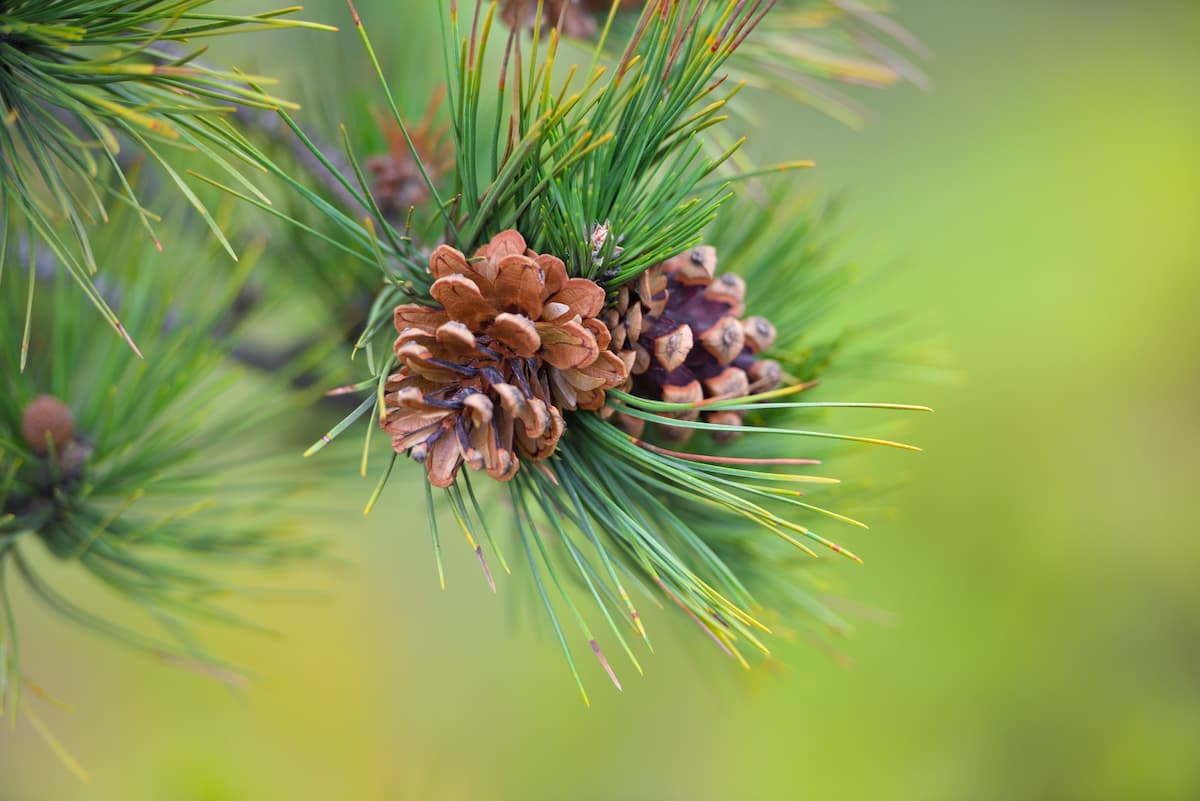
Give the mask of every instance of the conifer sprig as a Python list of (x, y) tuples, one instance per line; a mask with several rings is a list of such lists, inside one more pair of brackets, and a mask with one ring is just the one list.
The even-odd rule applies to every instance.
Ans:
[[(507, 37), (500, 74), (491, 74), (485, 65), (492, 29), (494, 6), (480, 20), (482, 4), (476, 4), (468, 35), (452, 7), (448, 13), (449, 45), (455, 46), (457, 70), (451, 72), (450, 91), (459, 158), (455, 228), (458, 246), (470, 251), (497, 230), (512, 226), (526, 234), (534, 250), (553, 252), (565, 260), (572, 275), (622, 282), (689, 246), (712, 219), (723, 195), (722, 188), (697, 189), (740, 145), (714, 157), (703, 152), (700, 133), (725, 119), (724, 107), (738, 87), (727, 87), (718, 72), (773, 3), (686, 3), (648, 4), (616, 65), (605, 66), (597, 59), (583, 75), (576, 65), (558, 75), (559, 33), (556, 29), (541, 43), (537, 29), (525, 45), (514, 31)], [(486, 81), (496, 83), (490, 116), (480, 112)], [(600, 225), (613, 233), (597, 248), (593, 235)]]
[[(709, 136), (727, 122), (726, 102), (738, 90), (723, 77), (726, 62), (770, 12), (774, 2), (683, 0), (648, 3), (611, 66), (602, 64), (610, 28), (603, 29), (592, 66), (558, 70), (560, 31), (511, 32), (496, 50), (497, 2), (476, 2), (466, 15), (450, 0), (442, 4), (448, 107), (457, 153), (452, 192), (425, 175), (433, 212), (428, 230), (395, 229), (380, 211), (354, 152), (347, 152), (354, 178), (338, 178), (371, 217), (361, 222), (294, 176), (275, 174), (334, 223), (325, 240), (351, 258), (378, 265), (384, 283), (356, 350), (364, 350), (370, 378), (335, 392), (362, 395), (360, 406), (310, 448), (313, 454), (368, 414), (393, 435), (393, 447), (427, 463), (426, 501), (440, 578), (446, 513), (463, 531), (491, 587), (497, 588), (490, 552), (508, 569), (493, 534), (501, 533), (494, 496), (476, 492), (463, 461), (505, 482), (515, 539), (581, 692), (587, 698), (573, 645), (589, 649), (617, 688), (621, 686), (602, 644), (611, 638), (640, 672), (634, 641), (650, 639), (636, 605), (643, 596), (677, 607), (733, 659), (747, 666), (749, 651), (766, 651), (766, 624), (752, 578), (794, 561), (763, 544), (771, 541), (811, 560), (823, 550), (858, 561), (825, 530), (827, 526), (866, 527), (808, 494), (838, 483), (816, 472), (813, 450), (861, 444), (917, 449), (889, 438), (825, 430), (824, 413), (831, 407), (922, 410), (920, 406), (807, 401), (839, 343), (809, 337), (820, 302), (845, 276), (822, 261), (811, 224), (792, 202), (763, 209), (735, 196), (734, 185), (714, 174), (741, 142), (714, 156)], [(741, 309), (737, 279), (714, 284), (712, 248), (691, 248), (715, 234), (723, 271), (743, 275), (748, 309), (758, 300), (784, 334), (760, 339), (780, 373), (726, 397), (717, 392), (679, 402), (610, 387), (602, 413), (573, 408), (577, 388), (540, 385), (547, 343), (562, 344), (561, 325), (597, 324), (635, 286), (647, 309), (663, 264), (683, 258), (689, 266), (673, 292), (720, 290), (724, 310)], [(398, 127), (417, 153), (367, 33), (351, 3), (352, 14)], [(519, 466), (493, 458), (508, 452), (517, 414), (536, 440), (523, 442)], [(638, 342), (640, 323), (627, 318), (596, 334), (601, 351), (620, 329)], [(771, 587), (770, 599), (820, 610), (818, 597)], [(734, 356), (743, 350), (740, 311), (722, 317)], [(547, 401), (564, 399), (558, 426), (537, 417)], [(584, 283), (574, 301), (555, 300), (566, 276)], [(605, 626), (595, 631), (577, 596), (588, 598)], [(394, 452), (368, 504), (368, 511), (393, 472)], [(657, 431), (699, 434), (676, 447)], [(636, 436), (618, 426), (621, 420), (655, 426)], [(665, 337), (659, 358), (669, 361), (674, 344)], [(579, 299), (596, 291), (605, 297), (593, 307)], [(587, 313), (563, 314), (573, 301)], [(400, 335), (394, 346), (388, 333), (394, 321)]]
[(292, 106), (259, 88), (270, 80), (204, 65), (205, 40), (238, 32), (327, 27), (290, 18), (299, 8), (286, 8), (249, 16), (207, 11), (213, 0), (155, 0), (133, 4), (116, 0), (3, 0), (0, 4), (0, 228), (4, 240), (20, 232), (55, 256), (111, 325), (137, 350), (128, 330), (97, 288), (93, 277), (102, 266), (91, 243), (91, 229), (108, 219), (114, 203), (130, 207), (156, 248), (163, 249), (156, 232), (160, 217), (143, 204), (127, 176), (135, 157), (147, 159), (190, 204), (230, 256), (237, 257), (220, 227), (175, 163), (174, 153), (193, 152), (265, 203), (266, 199), (241, 173), (256, 168), (254, 153), (226, 117), (237, 107), (273, 109)]
[[(763, 20), (755, 35), (748, 40), (731, 67), (731, 76), (776, 97), (783, 97), (815, 108), (850, 125), (860, 124), (866, 113), (839, 85), (850, 85), (883, 88), (904, 80), (923, 87), (928, 81), (915, 62), (928, 57), (925, 46), (889, 15), (890, 3), (873, 0), (780, 0), (777, 9)], [(501, 0), (502, 18), (546, 33), (561, 16), (563, 33), (586, 42), (600, 31), (617, 33), (609, 41), (621, 41), (645, 7), (656, 5), (652, 0), (583, 0), (574, 3), (561, 0)], [(753, 104), (740, 104), (739, 110), (753, 116)], [(608, 47), (611, 59), (621, 58), (620, 49)]]
[[(225, 681), (237, 679), (230, 667), (208, 653), (190, 631), (200, 621), (255, 628), (224, 605), (237, 588), (231, 572), (240, 566), (264, 572), (317, 553), (317, 546), (290, 531), (271, 508), (287, 500), (286, 483), (265, 477), (279, 470), (246, 442), (259, 440), (277, 414), (294, 401), (267, 405), (239, 402), (253, 397), (239, 372), (228, 367), (239, 326), (228, 317), (236, 295), (263, 252), (261, 244), (248, 247), (240, 264), (215, 274), (190, 267), (205, 258), (222, 265), (214, 244), (193, 228), (182, 243), (193, 256), (187, 267), (170, 270), (172, 293), (161, 292), (162, 269), (154, 267), (154, 253), (127, 248), (137, 224), (130, 210), (116, 211), (112, 224), (94, 234), (96, 253), (111, 264), (97, 288), (146, 345), (148, 360), (137, 360), (106, 337), (96, 337), (86, 298), (75, 290), (63, 265), (45, 266), (32, 312), (31, 362), (23, 372), (15, 348), (0, 348), (0, 711), (32, 713), (20, 694), (26, 680), (20, 664), (18, 623), (11, 603), (17, 586), (54, 611), (92, 631), (121, 640), (171, 664), (187, 666)], [(141, 623), (115, 622), (61, 590), (61, 578), (66, 570), (78, 570), (142, 615)], [(17, 321), (25, 312), (33, 273), (9, 268), (0, 284), (0, 320)], [(177, 212), (166, 222), (187, 233)]]
[(750, 85), (813, 107), (849, 125), (859, 125), (866, 115), (860, 104), (838, 88), (837, 84), (884, 88), (903, 81), (925, 88), (929, 81), (917, 63), (930, 57), (925, 45), (888, 14), (890, 3), (870, 0), (785, 0), (743, 49), (737, 67)]

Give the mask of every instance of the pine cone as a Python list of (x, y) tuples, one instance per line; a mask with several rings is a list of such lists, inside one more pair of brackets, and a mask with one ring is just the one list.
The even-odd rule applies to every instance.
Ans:
[(415, 128), (409, 129), (413, 144), (420, 160), (419, 164), (408, 144), (399, 125), (392, 114), (377, 114), (377, 120), (388, 146), (387, 152), (371, 156), (365, 160), (365, 166), (373, 178), (372, 192), (382, 212), (390, 219), (403, 219), (412, 207), (418, 206), (429, 199), (430, 192), (421, 171), (421, 164), (434, 182), (454, 167), (454, 151), (447, 137), (448, 125), (437, 125), (437, 117), (444, 95), (440, 92), (431, 100), (424, 116)]
[[(612, 0), (543, 0), (541, 30), (544, 36), (556, 26), (561, 14), (563, 21), (563, 34), (575, 38), (590, 38), (596, 33), (599, 23), (611, 8)], [(501, 17), (509, 27), (532, 30), (535, 26), (538, 0), (500, 0)], [(644, 7), (644, 0), (620, 0), (620, 9), (627, 10)]]
[[(627, 368), (630, 377), (621, 388), (639, 396), (676, 403), (694, 403), (709, 398), (735, 398), (776, 388), (783, 379), (779, 362), (757, 358), (775, 342), (776, 328), (764, 317), (741, 318), (744, 313), (745, 283), (740, 276), (727, 273), (716, 277), (717, 255), (713, 247), (703, 246), (678, 255), (642, 273), (636, 281), (621, 288), (615, 305), (602, 316), (612, 335), (612, 347)], [(740, 425), (742, 414), (731, 411), (704, 412), (707, 422)], [(646, 421), (618, 413), (615, 420), (630, 434), (641, 437)], [(693, 429), (666, 426), (659, 434), (682, 442), (691, 436)], [(700, 410), (672, 413), (678, 419), (697, 420)], [(713, 432), (714, 438), (724, 441), (735, 436), (730, 432)]]
[(443, 308), (409, 304), (395, 308), (395, 324), (399, 334), (394, 347), (401, 368), (387, 381), (382, 426), (393, 438), (393, 448), (425, 463), (430, 482), (442, 488), (453, 484), (462, 462), (503, 482), (512, 478), (519, 466), (517, 452), (535, 461), (552, 454), (565, 427), (562, 411), (577, 409), (596, 410), (603, 407), (606, 389), (622, 385), (629, 376), (621, 360), (609, 350), (610, 331), (597, 317), (605, 301), (604, 289), (589, 279), (569, 277), (564, 263), (555, 256), (534, 254), (518, 232), (510, 230), (497, 235), (470, 260), (454, 248), (443, 244), (430, 257), (430, 268), (435, 280), (430, 292)]
[(75, 435), (74, 418), (72, 411), (59, 399), (51, 395), (44, 394), (36, 397), (25, 407), (22, 418), (22, 433), (27, 443), (34, 452), (41, 455), (46, 455), (51, 444), (61, 454), (64, 447), (73, 440)]

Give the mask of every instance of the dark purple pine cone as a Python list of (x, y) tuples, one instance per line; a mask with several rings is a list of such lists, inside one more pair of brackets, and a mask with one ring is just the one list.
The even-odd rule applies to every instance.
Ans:
[[(702, 245), (646, 270), (636, 282), (621, 289), (616, 306), (602, 317), (613, 333), (612, 348), (624, 361), (631, 375), (624, 389), (641, 397), (670, 402), (694, 403), (707, 399), (735, 398), (772, 389), (781, 383), (782, 371), (778, 362), (758, 357), (774, 343), (775, 327), (763, 317), (744, 318), (745, 282), (735, 274), (716, 275), (716, 249)], [(741, 423), (742, 413), (730, 411), (703, 412), (707, 422), (736, 425)], [(642, 436), (646, 422), (618, 412), (616, 422), (631, 435)], [(659, 435), (678, 441), (686, 440), (694, 429), (664, 426)], [(671, 413), (683, 420), (698, 420), (701, 410)], [(724, 442), (736, 435), (731, 432), (714, 432), (713, 437)]]

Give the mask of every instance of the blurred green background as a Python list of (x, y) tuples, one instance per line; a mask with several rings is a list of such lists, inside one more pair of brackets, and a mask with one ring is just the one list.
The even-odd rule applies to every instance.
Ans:
[[(188, 801), (486, 799), (846, 799), (1200, 799), (1200, 540), (1191, 506), (1200, 476), (1200, 313), (1200, 9), (1193, 2), (950, 2), (903, 0), (896, 16), (932, 48), (931, 92), (905, 87), (861, 97), (875, 113), (863, 131), (851, 131), (809, 112), (765, 117), (755, 142), (764, 152), (817, 160), (804, 185), (848, 197), (847, 252), (865, 264), (894, 264), (887, 291), (846, 306), (847, 315), (900, 306), (927, 322), (961, 367), (957, 384), (891, 383), (861, 391), (878, 400), (929, 403), (938, 413), (914, 420), (906, 436), (927, 449), (919, 456), (882, 454), (868, 464), (881, 479), (901, 473), (904, 485), (887, 500), (897, 515), (845, 540), (867, 563), (840, 566), (846, 597), (887, 614), (867, 616), (838, 660), (804, 642), (777, 642), (777, 661), (747, 676), (727, 666), (690, 632), (658, 615), (658, 652), (618, 695), (589, 665), (593, 708), (582, 707), (552, 639), (539, 634), (509, 581), (492, 597), (467, 549), (448, 548), (448, 590), (440, 594), (416, 495), (394, 491), (365, 523), (358, 515), (369, 485), (339, 483), (330, 495), (307, 498), (314, 530), (329, 529), (349, 565), (335, 573), (297, 576), (294, 584), (326, 595), (261, 607), (259, 617), (285, 634), (279, 641), (216, 631), (211, 642), (258, 675), (244, 696), (89, 637), (21, 599), (25, 669), (75, 710), (42, 712), (94, 779), (79, 785), (25, 725), (0, 735), (0, 800)], [(330, 1), (307, 16), (346, 25), (344, 8)]]

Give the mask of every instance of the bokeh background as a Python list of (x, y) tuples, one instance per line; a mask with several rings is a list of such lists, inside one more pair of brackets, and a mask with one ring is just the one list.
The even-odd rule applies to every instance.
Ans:
[[(358, 514), (369, 487), (330, 474), (328, 488), (309, 498), (310, 526), (334, 534), (344, 567), (295, 577), (295, 586), (320, 592), (257, 609), (280, 639), (215, 632), (212, 645), (256, 673), (251, 689), (239, 695), (83, 634), (20, 598), (25, 668), (73, 709), (42, 708), (47, 721), (93, 775), (92, 785), (79, 784), (24, 724), (0, 734), (0, 800), (197, 801), (459, 799), (721, 799), (725, 800), (1200, 799), (1200, 540), (1195, 511), (1200, 443), (1200, 9), (1192, 2), (903, 1), (896, 16), (932, 49), (929, 92), (910, 87), (860, 96), (874, 114), (855, 132), (811, 112), (766, 112), (754, 140), (761, 152), (819, 162), (801, 183), (808, 192), (846, 197), (846, 255), (889, 271), (888, 289), (847, 304), (847, 315), (898, 308), (913, 313), (958, 364), (952, 380), (894, 378), (865, 390), (873, 399), (929, 403), (937, 414), (913, 420), (906, 436), (927, 449), (917, 456), (882, 454), (865, 464), (880, 480), (899, 484), (871, 531), (846, 540), (867, 562), (838, 568), (842, 594), (868, 609), (838, 659), (803, 641), (777, 643), (776, 660), (750, 675), (729, 668), (690, 632), (660, 616), (658, 646), (643, 679), (627, 675), (622, 695), (589, 673), (594, 706), (582, 707), (552, 639), (540, 634), (511, 583), (492, 597), (466, 549), (448, 548), (449, 589), (439, 593), (417, 495), (394, 491), (365, 522)], [(310, 4), (308, 17), (346, 24), (340, 3)], [(282, 72), (314, 68), (294, 46)]]

